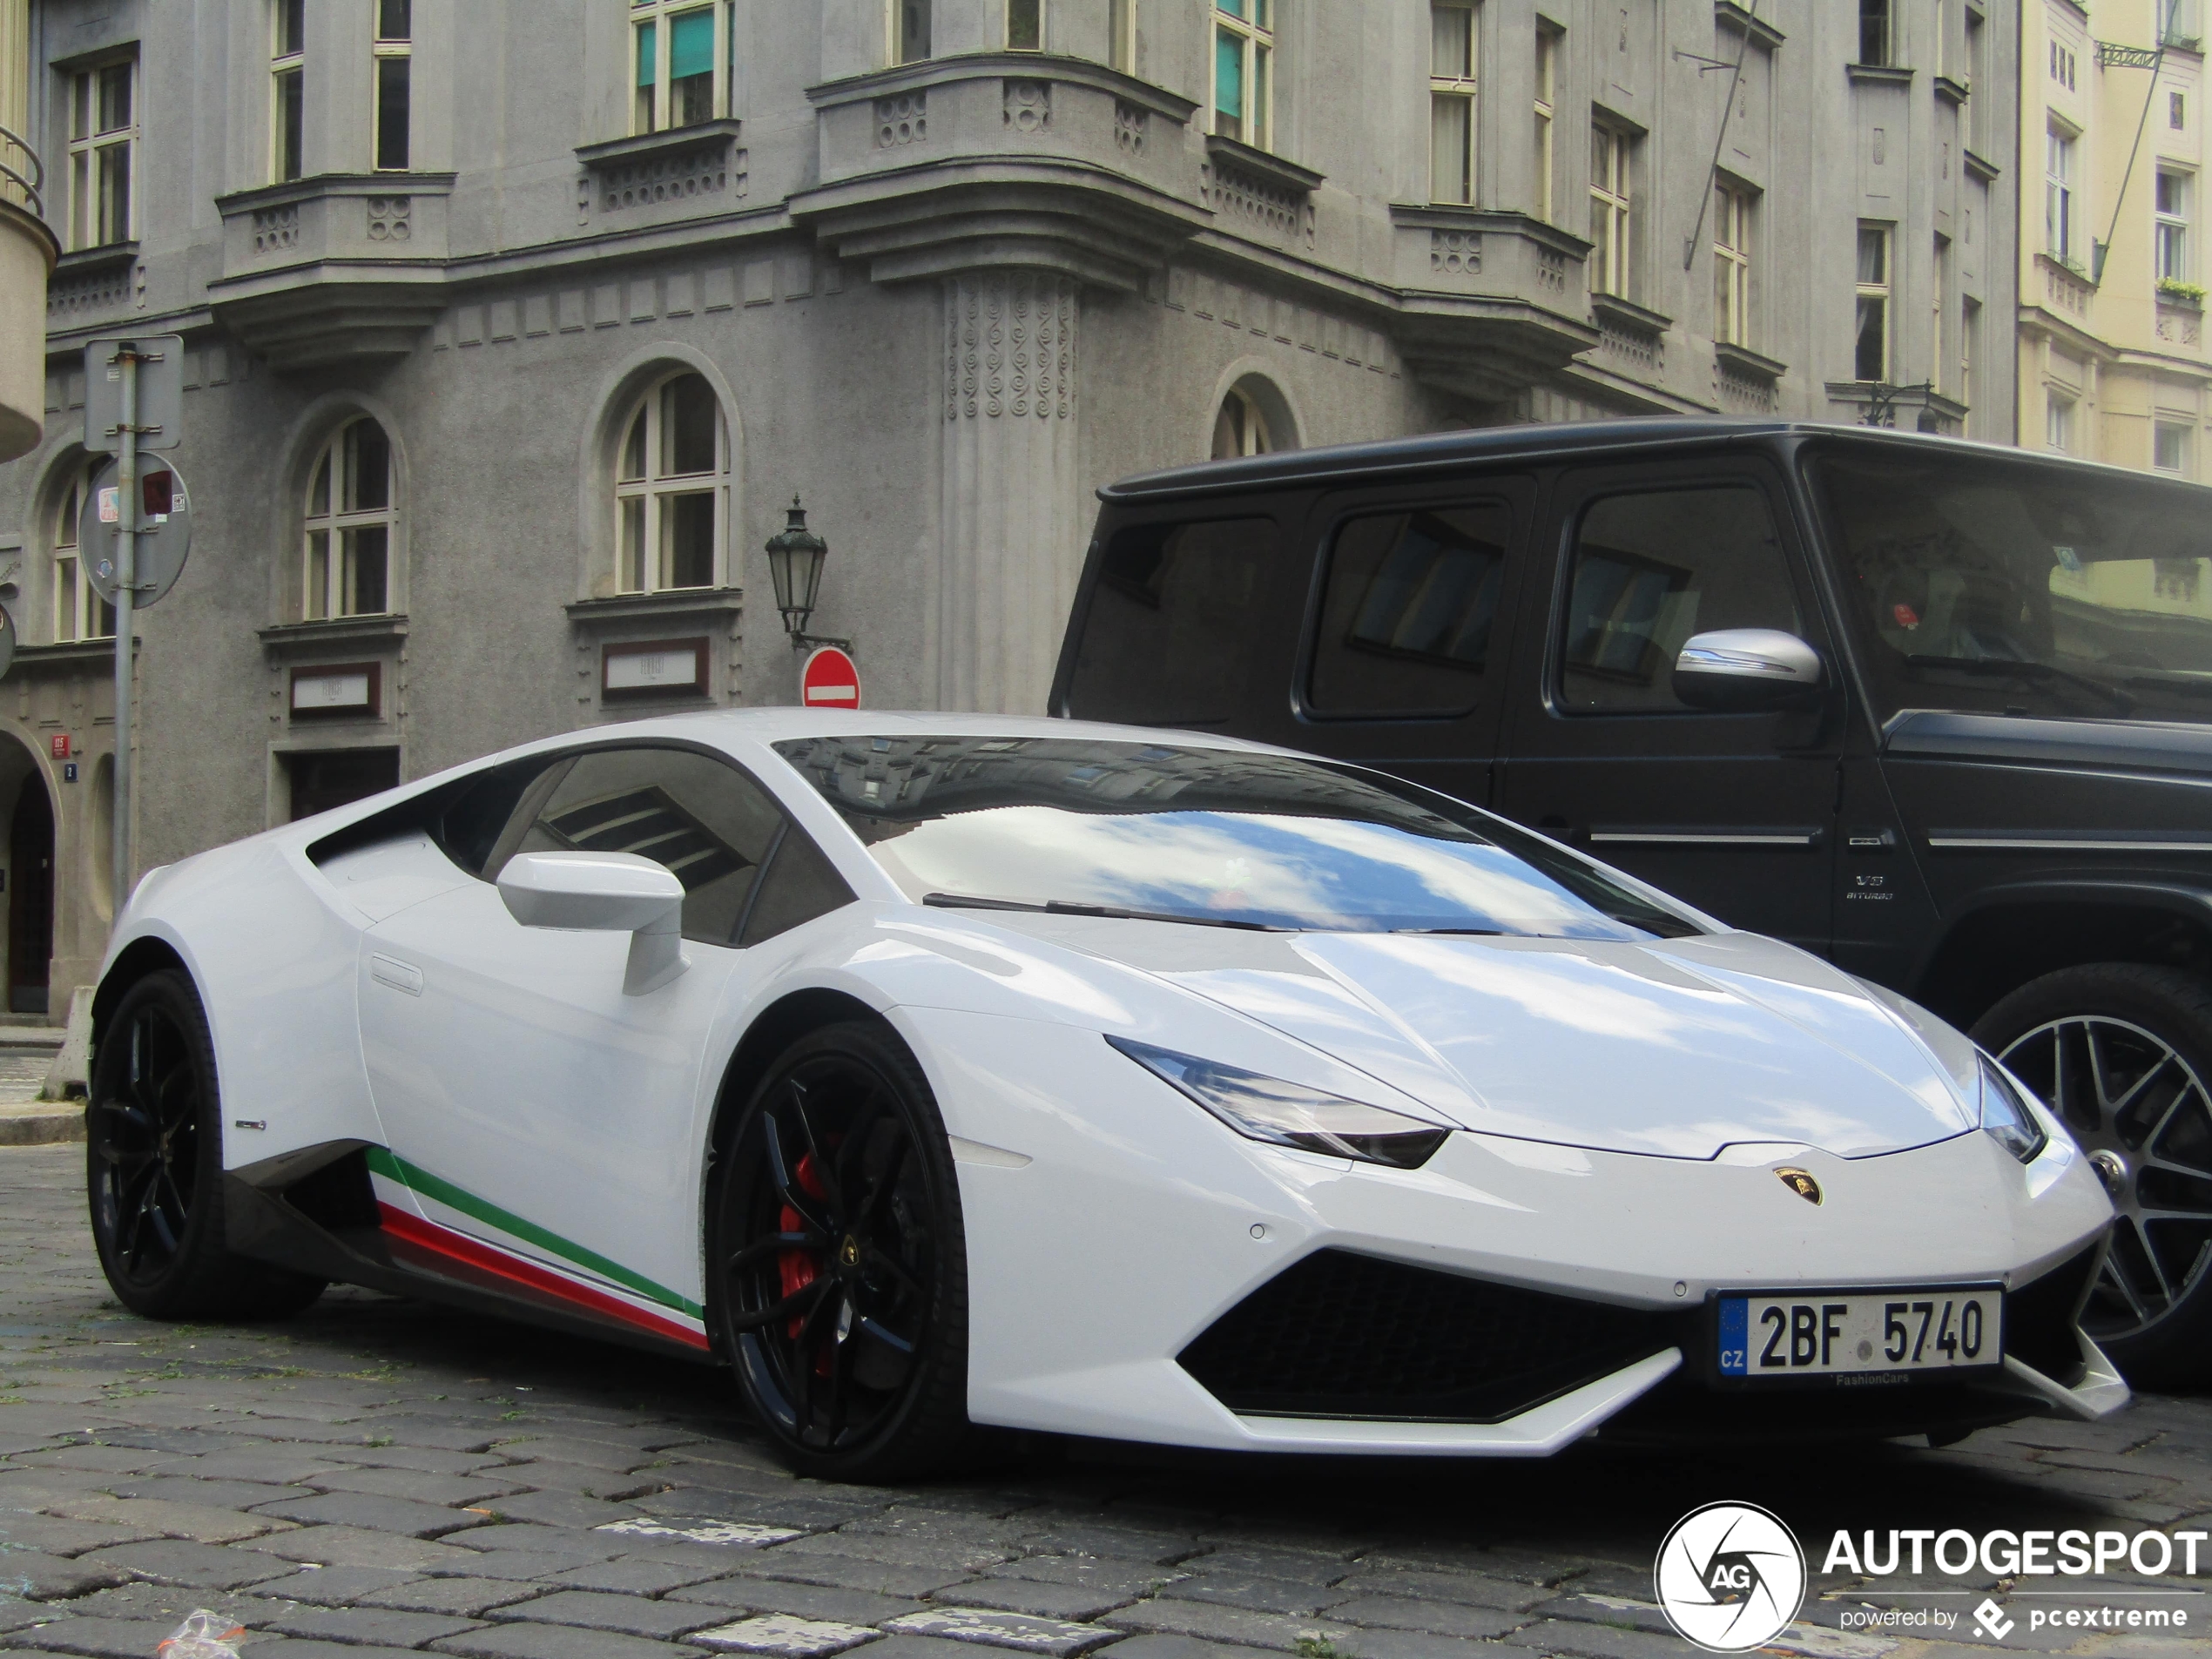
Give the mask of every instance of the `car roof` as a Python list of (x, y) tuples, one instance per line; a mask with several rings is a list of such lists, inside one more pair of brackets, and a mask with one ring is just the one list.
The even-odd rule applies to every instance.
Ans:
[[(1823, 436), (1871, 444), (1978, 451), (2021, 460), (2020, 449), (1936, 435), (1817, 422), (1732, 418), (1637, 417), (1596, 421), (1529, 424), (1446, 432), (1217, 461), (1134, 475), (1101, 488), (1099, 496), (1109, 502), (1145, 502), (1182, 496), (1360, 480), (1369, 482), (1503, 461), (1538, 461), (1603, 454), (1630, 455), (1645, 449), (1748, 444), (1777, 438)], [(2038, 454), (2037, 462), (2080, 467), (2089, 463)]]

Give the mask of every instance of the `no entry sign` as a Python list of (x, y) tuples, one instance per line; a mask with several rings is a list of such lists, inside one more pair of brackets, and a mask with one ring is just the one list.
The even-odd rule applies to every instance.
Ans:
[(802, 668), (800, 687), (802, 705), (813, 708), (858, 709), (860, 698), (860, 676), (854, 660), (843, 650), (832, 646), (820, 646), (810, 652)]

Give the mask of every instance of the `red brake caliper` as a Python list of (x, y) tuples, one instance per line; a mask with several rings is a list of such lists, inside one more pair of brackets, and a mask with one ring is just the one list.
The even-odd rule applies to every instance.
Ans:
[[(821, 1271), (814, 1256), (803, 1248), (792, 1247), (778, 1253), (781, 1297), (787, 1298), (815, 1282)], [(817, 1202), (826, 1199), (826, 1192), (811, 1150), (801, 1157), (792, 1175), (799, 1189)], [(779, 1218), (780, 1231), (789, 1233), (806, 1231), (806, 1223), (793, 1206), (784, 1204)], [(804, 1316), (792, 1315), (787, 1324), (787, 1336), (795, 1340), (799, 1335)], [(818, 1374), (826, 1373), (827, 1358), (826, 1354), (815, 1363)]]

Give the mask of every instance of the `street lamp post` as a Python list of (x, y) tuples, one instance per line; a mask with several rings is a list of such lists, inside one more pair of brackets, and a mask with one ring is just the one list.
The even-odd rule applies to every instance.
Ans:
[(778, 607), (794, 651), (831, 644), (847, 651), (853, 649), (849, 639), (813, 636), (805, 631), (815, 607), (827, 549), (826, 540), (807, 527), (805, 510), (797, 495), (787, 512), (787, 525), (765, 544)]

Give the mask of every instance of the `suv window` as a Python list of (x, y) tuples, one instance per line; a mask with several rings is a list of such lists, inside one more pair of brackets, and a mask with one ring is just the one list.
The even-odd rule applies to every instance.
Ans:
[(1671, 671), (1682, 644), (1694, 634), (1723, 629), (1767, 628), (1803, 635), (1802, 618), (1773, 516), (1762, 490), (1745, 484), (1612, 496), (1593, 502), (1583, 511), (1573, 548), (1561, 688), (1563, 707), (1571, 712), (1687, 711), (1671, 689)]
[(1258, 637), (1252, 613), (1267, 579), (1281, 564), (1281, 538), (1274, 521), (1262, 516), (1197, 523), (1130, 526), (1117, 534), (1105, 553), (1088, 606), (1069, 691), (1069, 712), (1079, 718), (1190, 725), (1222, 724), (1238, 716), (1251, 681), (1251, 656)]
[(1475, 707), (1487, 661), (1512, 527), (1511, 509), (1501, 502), (1366, 515), (1343, 523), (1331, 550), (1308, 687), (1307, 707), (1314, 714), (1335, 716), (1462, 715)]

